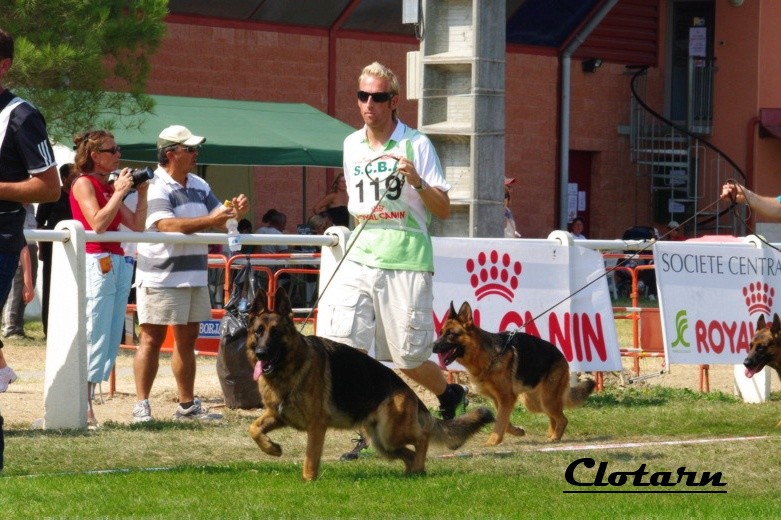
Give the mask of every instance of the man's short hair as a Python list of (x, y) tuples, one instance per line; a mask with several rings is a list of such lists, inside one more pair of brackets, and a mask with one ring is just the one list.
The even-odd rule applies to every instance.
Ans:
[(364, 77), (369, 76), (385, 79), (388, 81), (388, 84), (391, 94), (395, 95), (399, 95), (400, 85), (398, 79), (394, 72), (392, 70), (378, 62), (374, 62), (364, 67), (359, 78), (359, 83)]

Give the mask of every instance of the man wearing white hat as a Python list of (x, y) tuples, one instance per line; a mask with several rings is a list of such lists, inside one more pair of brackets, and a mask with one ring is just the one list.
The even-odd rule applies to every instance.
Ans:
[[(148, 399), (158, 370), (160, 349), (170, 324), (173, 330), (175, 348), (172, 358), (172, 369), (177, 385), (179, 404), (174, 415), (175, 419), (216, 419), (222, 416), (209, 413), (193, 395), (196, 367), (194, 350), (201, 322), (212, 318), (207, 284), (208, 246), (203, 244), (140, 243), (138, 247), (137, 300), (140, 329), (140, 339), (134, 362), (134, 374), (138, 401), (133, 410), (133, 421), (142, 422), (153, 419)], [(185, 126), (175, 125), (165, 128), (159, 135), (157, 145), (159, 165), (148, 189), (147, 231), (194, 233), (214, 228), (224, 231), (228, 218), (240, 219), (248, 210), (248, 199), (243, 193), (233, 198), (231, 208), (226, 207), (215, 196), (206, 181), (190, 172), (195, 169), (199, 148), (206, 138), (192, 134)]]

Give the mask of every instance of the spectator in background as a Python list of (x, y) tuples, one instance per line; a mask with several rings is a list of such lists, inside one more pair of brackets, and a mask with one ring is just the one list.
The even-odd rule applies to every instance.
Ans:
[[(87, 355), (88, 425), (97, 426), (93, 405), (95, 387), (103, 381), (108, 381), (121, 343), (134, 264), (132, 257), (126, 256), (120, 242), (86, 242), (86, 313)], [(119, 230), (120, 223), (134, 231), (142, 231), (146, 217), (148, 180), (137, 187), (138, 197), (134, 211), (125, 205), (124, 199), (134, 187), (130, 167), (117, 171), (121, 154), (112, 134), (104, 130), (94, 130), (77, 134), (74, 138), (76, 152), (75, 165), (82, 175), (73, 182), (70, 195), (71, 210), (74, 219), (80, 222), (85, 229), (100, 233)]]
[[(241, 234), (252, 234), (253, 228), (252, 223), (248, 219), (244, 218), (238, 222), (237, 230)], [(254, 250), (254, 246), (242, 243), (240, 254), (251, 254)]]
[(350, 227), (350, 215), (347, 207), (348, 201), (348, 196), (345, 177), (343, 173), (339, 173), (331, 184), (330, 192), (317, 203), (313, 208), (312, 213), (315, 215), (327, 212), (334, 225), (341, 226)]
[(332, 226), (333, 224), (328, 215), (324, 213), (311, 216), (308, 221), (308, 225), (312, 233), (313, 234), (320, 235), (324, 234), (325, 230)]
[(665, 240), (676, 241), (685, 241), (686, 237), (683, 229), (676, 220), (671, 220), (667, 225), (667, 231), (665, 235)]
[(504, 238), (520, 238), (521, 234), (517, 232), (515, 220), (509, 206), (510, 202), (510, 188), (512, 184), (516, 182), (516, 178), (509, 178), (505, 177), (504, 184)]
[[(79, 175), (73, 163), (66, 163), (60, 166), (59, 171), (62, 184), (59, 199), (54, 202), (43, 203), (39, 205), (36, 214), (36, 222), (38, 229), (52, 230), (60, 221), (72, 219), (69, 196), (72, 183)], [(42, 241), (39, 245), (39, 259), (42, 264), (42, 299), (41, 303), (42, 323), (43, 331), (46, 336), (48, 328), (48, 314), (51, 279), (52, 242)]]
[(585, 220), (581, 217), (575, 217), (570, 223), (569, 230), (575, 239), (584, 239), (588, 238), (583, 234), (585, 226)]
[[(269, 225), (259, 228), (256, 232), (257, 234), (276, 235), (284, 234), (287, 224), (287, 218), (285, 214), (274, 209), (267, 212), (264, 216), (264, 221)], [(276, 244), (278, 245), (265, 244), (258, 247), (258, 252), (264, 254), (275, 254), (288, 253), (290, 248), (285, 244)]]
[[(212, 317), (208, 287), (208, 246), (201, 244), (144, 243), (138, 246), (137, 294), (140, 340), (134, 363), (137, 402), (132, 413), (134, 423), (152, 420), (149, 398), (159, 367), (160, 350), (170, 326), (175, 337), (171, 366), (177, 384), (178, 404), (173, 417), (178, 420), (221, 419), (221, 414), (211, 414), (194, 395), (196, 370), (195, 347), (201, 322)], [(192, 134), (185, 126), (173, 125), (162, 130), (157, 141), (158, 167), (148, 189), (149, 209), (146, 224), (147, 231), (193, 233), (215, 228), (225, 232), (227, 219), (240, 219), (248, 210), (248, 199), (243, 193), (231, 199), (231, 208), (224, 205), (214, 194), (206, 181), (191, 172), (196, 168), (199, 148), (206, 138)]]
[[(9, 296), (2, 310), (3, 326), (3, 336), (10, 339), (14, 338), (19, 339), (27, 338), (24, 328), (24, 317), (26, 305), (34, 298), (34, 290), (36, 282), (38, 267), (38, 247), (37, 242), (28, 242), (24, 250), (24, 260), (17, 268), (13, 279)], [(36, 229), (35, 210), (33, 204), (28, 203), (24, 205), (25, 214), (24, 229)]]

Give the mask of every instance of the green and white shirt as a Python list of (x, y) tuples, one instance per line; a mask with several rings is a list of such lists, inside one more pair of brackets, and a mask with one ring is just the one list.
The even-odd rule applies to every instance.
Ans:
[(389, 155), (403, 156), (412, 161), (420, 177), (432, 187), (447, 192), (450, 188), (444, 177), (440, 162), (431, 142), (424, 134), (397, 120), (397, 125), (391, 137), (381, 150), (373, 150), (368, 143), (365, 127), (348, 136), (344, 142), (344, 170), (349, 198), (348, 209), (358, 222), (358, 226), (353, 233), (355, 243), (351, 248), (348, 258), (353, 261), (378, 268), (429, 272), (433, 272), (433, 250), (428, 228), (432, 217), (419, 195), (406, 181), (403, 175), (395, 175), (397, 160)]

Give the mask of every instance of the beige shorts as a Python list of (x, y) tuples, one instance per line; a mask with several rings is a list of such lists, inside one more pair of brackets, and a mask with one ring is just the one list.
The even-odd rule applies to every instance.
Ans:
[(432, 273), (379, 269), (347, 261), (343, 264), (318, 307), (317, 334), (368, 352), (373, 344), (376, 359), (383, 361), (392, 361), (397, 368), (414, 369), (430, 358), (435, 338), (432, 307), (433, 303)]
[(137, 287), (136, 295), (137, 299), (137, 311), (140, 324), (166, 325), (183, 324), (205, 321), (212, 318), (209, 292), (207, 287), (155, 288), (157, 287)]

